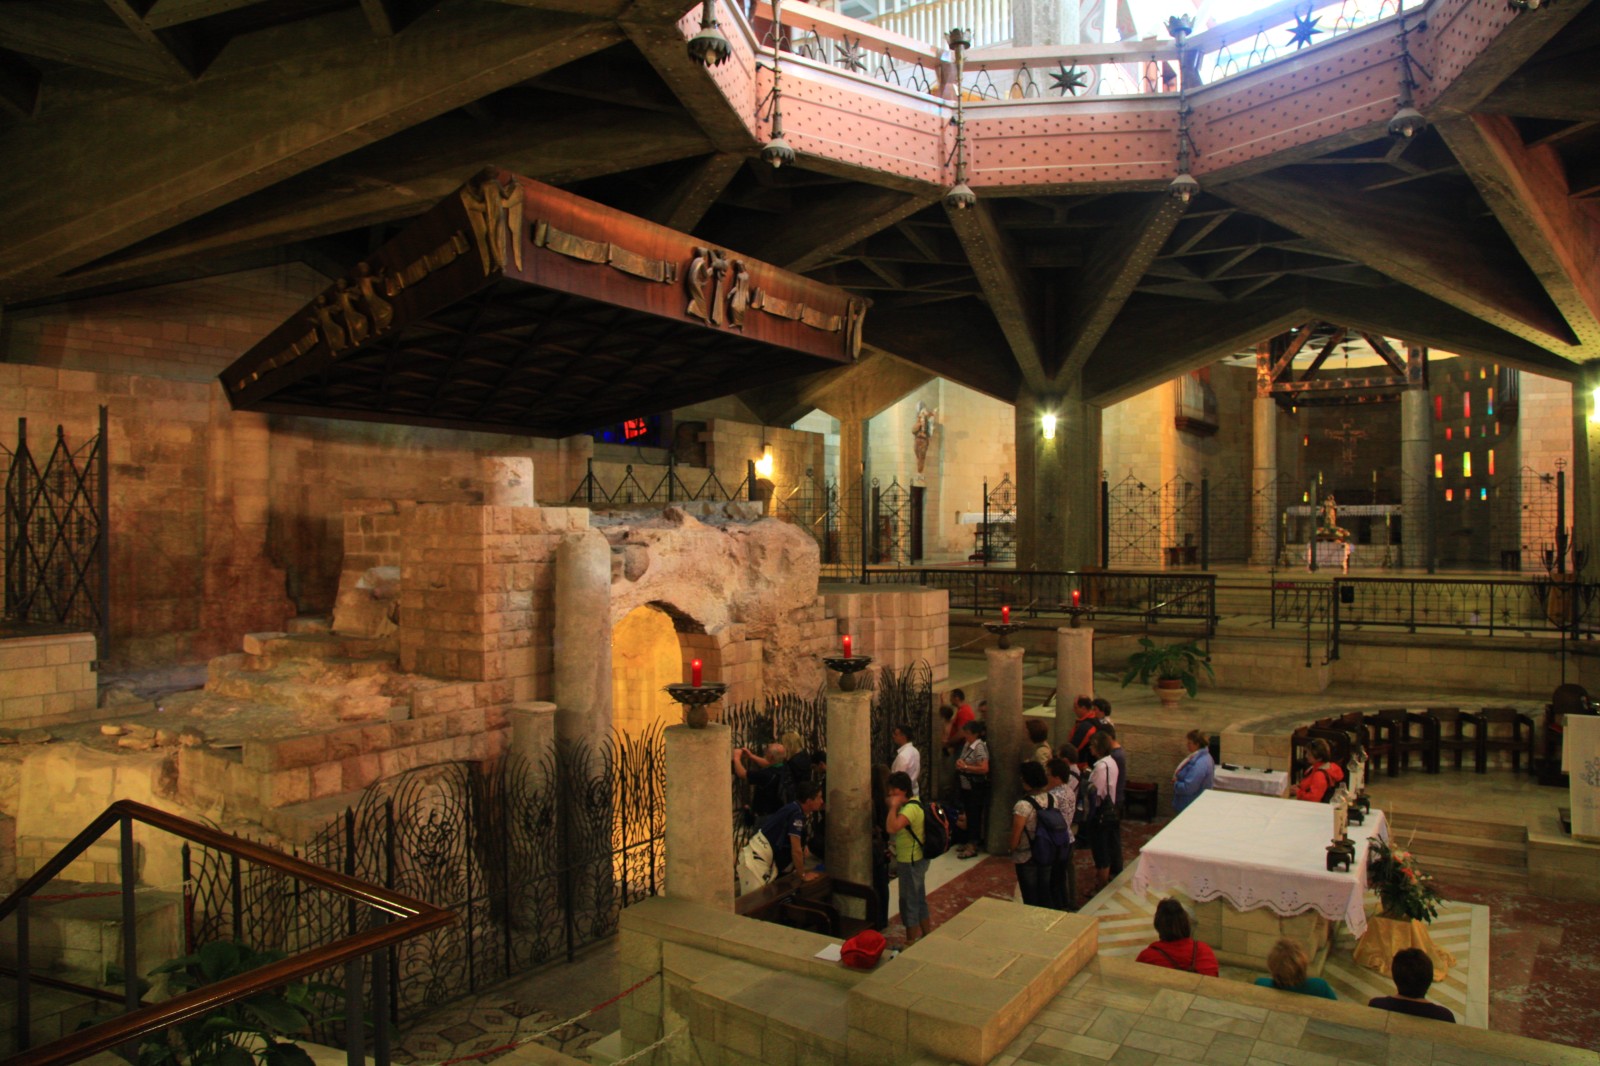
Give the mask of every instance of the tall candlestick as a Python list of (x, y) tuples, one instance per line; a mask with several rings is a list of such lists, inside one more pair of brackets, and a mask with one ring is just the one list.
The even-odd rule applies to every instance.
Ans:
[(1001, 620), (1002, 624), (1009, 624), (1010, 620), (1010, 606), (1002, 606), (1001, 611)]
[(847, 634), (842, 637), (842, 646), (845, 659), (852, 657), (852, 640), (850, 635)]
[(696, 658), (691, 661), (691, 682), (694, 687), (700, 687), (702, 684), (702, 676), (703, 664), (701, 659)]

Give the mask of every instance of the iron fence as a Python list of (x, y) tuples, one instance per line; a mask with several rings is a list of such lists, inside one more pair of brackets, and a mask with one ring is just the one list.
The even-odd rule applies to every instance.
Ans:
[(692, 486), (679, 474), (676, 462), (670, 455), (665, 466), (626, 464), (614, 484), (607, 485), (602, 476), (596, 474), (593, 459), (588, 460), (586, 474), (567, 502), (575, 504), (610, 506), (658, 505), (676, 502), (750, 500), (760, 499), (762, 489), (752, 461), (747, 462), (746, 477), (730, 491), (714, 470), (709, 470)]
[(1320, 643), (1323, 664), (1337, 658), (1337, 644), (1334, 627), (1334, 584), (1328, 581), (1278, 580), (1274, 578), (1271, 583), (1270, 610), (1270, 628), (1302, 627), (1304, 634), (1306, 668), (1313, 665), (1315, 643)]
[(26, 418), (19, 418), (15, 451), (0, 445), (5, 464), (3, 583), (4, 587), (4, 619), (8, 626), (29, 630), (94, 632), (98, 636), (99, 658), (109, 655), (108, 408), (99, 407), (98, 434), (75, 448), (69, 445), (64, 428), (57, 425), (53, 448), (41, 464), (28, 443)]
[(1457, 629), (1494, 635), (1508, 631), (1530, 634), (1558, 629), (1570, 631), (1587, 628), (1600, 584), (1578, 580), (1448, 579), (1339, 577), (1333, 580), (1335, 640), (1341, 630), (1370, 627), (1402, 628), (1412, 633), (1424, 629)]
[[(637, 736), (615, 734), (596, 744), (562, 742), (535, 763), (514, 755), (491, 763), (455, 762), (419, 768), (373, 786), (298, 851), (307, 860), (454, 910), (460, 921), (395, 949), (389, 965), (386, 1004), (373, 1004), (372, 973), (363, 974), (367, 1009), (386, 1009), (397, 1023), (537, 965), (572, 954), (615, 931), (620, 909), (661, 891), (664, 874), (664, 741), (659, 725)], [(355, 912), (345, 900), (304, 887), (268, 870), (241, 866), (228, 856), (201, 847), (184, 853), (186, 942), (191, 946), (227, 937), (292, 954), (368, 927), (382, 915)], [(332, 986), (344, 984), (343, 969), (319, 978)], [(331, 1029), (318, 1036), (336, 1043), (339, 1034)]]
[(949, 609), (983, 614), (997, 611), (1004, 605), (1031, 618), (1064, 613), (1076, 608), (1096, 618), (1132, 618), (1149, 627), (1168, 620), (1202, 623), (1208, 636), (1214, 632), (1216, 576), (1209, 572), (1055, 571), (1005, 569), (913, 567), (896, 569), (870, 569), (863, 574), (864, 583), (902, 583), (913, 581), (922, 587), (943, 588), (949, 593)]

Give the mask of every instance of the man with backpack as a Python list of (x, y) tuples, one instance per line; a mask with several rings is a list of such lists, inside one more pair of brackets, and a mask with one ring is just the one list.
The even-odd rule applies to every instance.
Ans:
[(1024, 904), (1043, 907), (1052, 906), (1052, 875), (1060, 864), (1071, 861), (1072, 838), (1066, 812), (1059, 808), (1049, 791), (1046, 770), (1036, 761), (1031, 759), (1022, 764), (1019, 771), (1024, 791), (1023, 797), (1014, 805), (1010, 847)]
[(898, 871), (900, 913), (906, 932), (906, 947), (928, 934), (930, 922), (926, 896), (926, 874), (930, 859), (943, 852), (948, 845), (948, 827), (937, 805), (927, 806), (912, 796), (913, 780), (904, 772), (893, 772), (887, 778), (887, 800), (888, 810), (885, 829), (891, 840)]

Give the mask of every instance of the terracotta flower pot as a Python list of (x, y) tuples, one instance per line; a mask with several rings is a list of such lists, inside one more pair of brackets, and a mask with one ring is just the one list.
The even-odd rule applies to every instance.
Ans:
[(1157, 679), (1154, 684), (1156, 694), (1164, 707), (1174, 707), (1181, 702), (1186, 693), (1183, 683), (1180, 679)]

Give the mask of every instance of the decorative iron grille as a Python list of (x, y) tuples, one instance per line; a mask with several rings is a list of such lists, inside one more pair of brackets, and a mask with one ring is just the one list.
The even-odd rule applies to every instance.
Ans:
[[(374, 785), (299, 851), (309, 861), (448, 907), (459, 915), (458, 923), (399, 947), (392, 955), (388, 1011), (400, 1023), (439, 1005), (576, 950), (614, 932), (620, 909), (660, 891), (664, 875), (664, 741), (658, 725), (637, 736), (614, 734), (597, 744), (563, 742), (536, 764), (514, 755), (492, 763), (449, 763), (420, 768)], [(227, 936), (288, 954), (306, 950), (381, 920), (381, 914), (356, 912), (347, 902), (205, 849), (186, 852), (187, 934), (191, 946)], [(342, 987), (345, 973), (340, 968), (318, 978)], [(371, 1008), (371, 973), (363, 975)], [(340, 1034), (331, 1030), (318, 1036), (336, 1042)]]
[(984, 487), (984, 508), (980, 550), (985, 565), (995, 562), (1016, 562), (1017, 493), (1008, 472), (992, 489), (986, 481)]
[(1162, 515), (1161, 488), (1147, 485), (1130, 472), (1126, 477), (1106, 490), (1107, 512), (1106, 526), (1108, 567), (1154, 567), (1162, 564), (1161, 521)]
[[(1541, 473), (1525, 466), (1519, 470), (1492, 480), (1488, 486), (1489, 557), (1481, 561), (1504, 570), (1541, 572), (1544, 568), (1544, 550), (1555, 548), (1561, 507), (1558, 500), (1556, 476), (1552, 473)], [(1435, 506), (1446, 511), (1482, 505), (1482, 501), (1469, 501), (1465, 504), (1436, 502)]]
[(107, 408), (99, 408), (98, 434), (75, 449), (68, 444), (64, 428), (58, 425), (53, 448), (41, 467), (27, 440), (27, 419), (19, 419), (16, 451), (0, 446), (7, 467), (4, 507), (4, 618), (9, 625), (58, 631), (85, 630), (98, 634), (100, 658), (109, 652), (109, 585)]
[(911, 563), (911, 531), (912, 521), (910, 493), (902, 487), (895, 476), (887, 487), (882, 487), (875, 477), (872, 483), (872, 526), (873, 547), (870, 561), (875, 565), (907, 566)]

